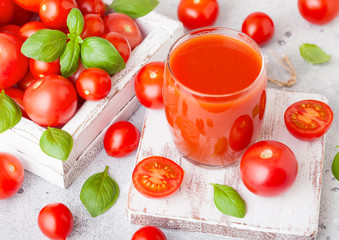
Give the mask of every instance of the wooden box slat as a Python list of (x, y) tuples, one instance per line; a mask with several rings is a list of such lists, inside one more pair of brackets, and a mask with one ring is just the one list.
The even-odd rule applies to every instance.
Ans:
[[(206, 169), (192, 164), (185, 160), (175, 147), (171, 139), (165, 118), (164, 113), (160, 111), (148, 111), (146, 116), (141, 140), (136, 159), (136, 163), (148, 156), (157, 155), (167, 157), (178, 163), (185, 171), (185, 176), (179, 191), (166, 199), (150, 199), (143, 196), (132, 185), (129, 192), (127, 208), (130, 221), (135, 224), (146, 225), (155, 225), (161, 227), (170, 228), (249, 239), (314, 239), (318, 228), (318, 222), (320, 202), (322, 168), (324, 152), (324, 137), (311, 142), (301, 141), (289, 134), (285, 126), (283, 118), (285, 109), (294, 102), (305, 99), (314, 99), (327, 102), (326, 98), (318, 94), (282, 91), (274, 89), (269, 89), (267, 95), (267, 108), (262, 129), (258, 140), (272, 139), (285, 143), (296, 155), (299, 165), (299, 170), (296, 182), (287, 192), (280, 196), (272, 198), (265, 198), (257, 196), (248, 191), (241, 181), (239, 171), (239, 163), (222, 169)], [(213, 187), (208, 183), (217, 183), (231, 186), (236, 189), (246, 202), (247, 210), (245, 218), (241, 219), (225, 215), (218, 211), (214, 204), (213, 197)]]

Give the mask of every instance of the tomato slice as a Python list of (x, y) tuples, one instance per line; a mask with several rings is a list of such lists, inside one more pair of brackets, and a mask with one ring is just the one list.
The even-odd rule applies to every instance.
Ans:
[(285, 113), (284, 118), (286, 126), (289, 132), (295, 137), (299, 139), (308, 141), (313, 140), (322, 136), (327, 132), (330, 127), (333, 120), (333, 113), (330, 107), (326, 103), (314, 100), (303, 100), (293, 104), (286, 109)]
[(177, 190), (181, 184), (183, 179), (184, 173), (183, 169), (177, 164), (171, 160), (164, 157), (156, 156), (151, 156), (140, 161), (136, 166), (134, 170), (132, 175), (133, 183), (135, 187), (139, 192), (147, 197), (152, 197), (156, 198), (169, 196)]

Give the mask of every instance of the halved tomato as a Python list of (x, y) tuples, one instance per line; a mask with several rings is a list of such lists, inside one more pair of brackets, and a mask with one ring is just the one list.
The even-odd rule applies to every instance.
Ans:
[(147, 197), (152, 197), (156, 198), (169, 196), (173, 193), (179, 188), (181, 184), (183, 179), (184, 173), (183, 169), (177, 164), (171, 160), (164, 157), (156, 156), (151, 156), (140, 161), (136, 166), (134, 170), (132, 175), (133, 183), (135, 187), (139, 192)]
[(286, 109), (284, 116), (285, 124), (289, 132), (295, 137), (302, 140), (306, 140), (310, 141), (320, 137), (326, 133), (330, 127), (333, 120), (333, 113), (330, 107), (325, 103), (320, 101), (314, 100), (303, 100), (293, 104)]

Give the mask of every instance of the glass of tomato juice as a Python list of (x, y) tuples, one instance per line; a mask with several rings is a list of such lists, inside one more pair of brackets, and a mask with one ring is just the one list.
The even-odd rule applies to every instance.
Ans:
[(267, 77), (263, 55), (260, 48), (253, 40), (243, 33), (231, 29), (208, 27), (192, 31), (181, 37), (171, 48), (166, 60), (165, 79), (163, 90), (165, 112), (174, 143), (182, 154), (190, 161), (196, 164), (211, 167), (222, 167), (237, 162), (246, 148), (255, 141), (261, 127), (265, 110)]

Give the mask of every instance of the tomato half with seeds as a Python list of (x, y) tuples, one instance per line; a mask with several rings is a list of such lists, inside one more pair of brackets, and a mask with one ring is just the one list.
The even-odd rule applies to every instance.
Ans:
[(180, 186), (182, 182), (184, 176), (184, 172), (182, 168), (177, 164), (171, 160), (167, 158), (159, 156), (152, 156), (147, 158), (146, 158), (139, 162), (134, 169), (132, 176), (133, 183), (135, 187), (139, 192), (147, 197), (159, 198), (168, 196), (174, 193)]
[(299, 139), (304, 140), (310, 141), (320, 137), (324, 135), (329, 129), (333, 120), (333, 113), (330, 107), (325, 103), (320, 101), (314, 100), (303, 100), (293, 104), (286, 109), (284, 116), (285, 124), (289, 132), (295, 137)]

